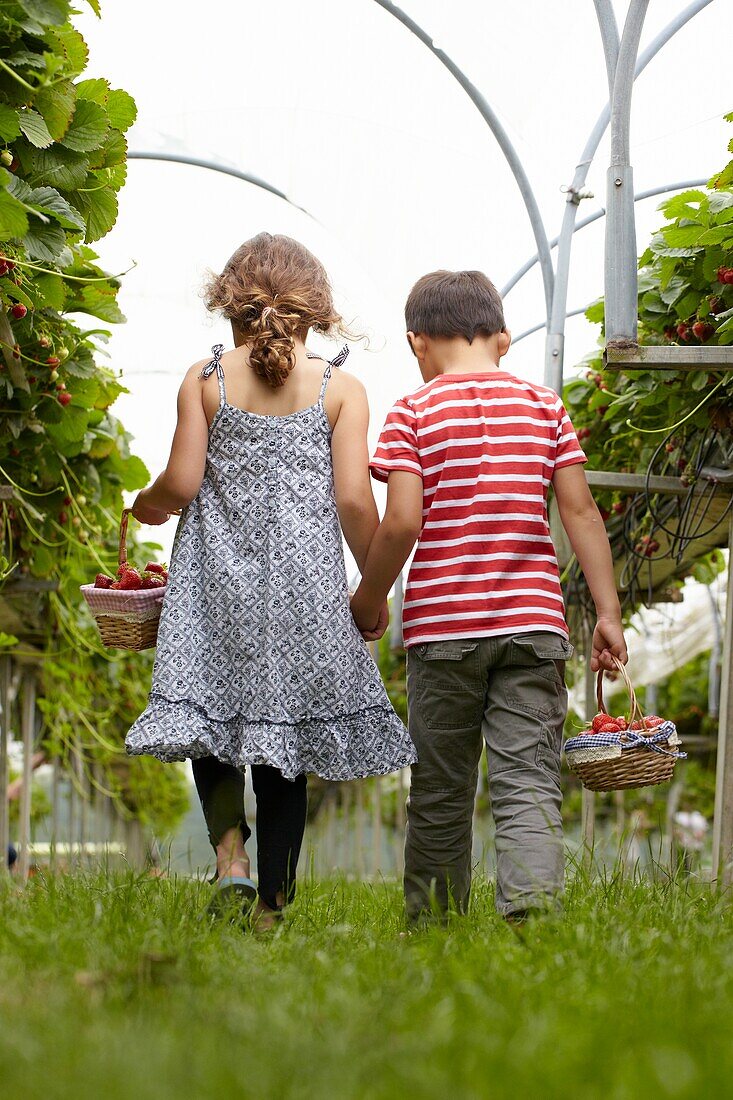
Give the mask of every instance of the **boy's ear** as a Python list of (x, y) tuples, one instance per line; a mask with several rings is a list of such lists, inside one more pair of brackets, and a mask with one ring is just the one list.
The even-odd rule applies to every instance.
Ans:
[(407, 331), (407, 339), (413, 353), (418, 360), (424, 359), (427, 351), (426, 343), (424, 337), (411, 331)]
[(508, 351), (511, 345), (511, 341), (512, 339), (510, 330), (505, 328), (498, 333), (497, 350), (499, 358), (503, 357)]

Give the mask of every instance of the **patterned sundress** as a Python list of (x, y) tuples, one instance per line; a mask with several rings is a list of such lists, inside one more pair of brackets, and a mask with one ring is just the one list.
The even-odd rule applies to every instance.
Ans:
[(288, 779), (309, 771), (332, 781), (389, 773), (416, 761), (414, 746), (389, 701), (375, 663), (351, 616), (342, 540), (334, 494), (330, 425), (323, 402), (332, 367), (344, 359), (346, 351), (326, 367), (317, 403), (287, 416), (263, 416), (227, 403), (220, 344), (201, 378), (217, 372), (221, 402), (210, 428), (205, 475), (199, 493), (182, 514), (176, 534), (160, 623), (152, 687), (147, 707), (127, 734), (126, 749), (132, 755), (149, 754), (167, 762), (210, 755), (239, 768), (251, 763), (275, 765)]

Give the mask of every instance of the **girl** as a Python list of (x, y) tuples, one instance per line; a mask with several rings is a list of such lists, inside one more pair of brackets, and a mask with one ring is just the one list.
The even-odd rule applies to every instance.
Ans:
[[(169, 761), (189, 758), (217, 862), (218, 896), (236, 894), (246, 912), (257, 898), (253, 915), (260, 927), (271, 925), (294, 894), (296, 869), (306, 817), (306, 772), (311, 771), (331, 781), (388, 773), (414, 762), (415, 751), (404, 727), (390, 705), (377, 670), (350, 613), (341, 531), (361, 569), (379, 521), (368, 476), (368, 407), (364, 388), (353, 376), (333, 371), (347, 351), (328, 364), (305, 350), (309, 329), (329, 335), (343, 330), (324, 268), (304, 246), (284, 236), (261, 233), (241, 246), (207, 288), (206, 305), (231, 320), (235, 348), (227, 353), (217, 344), (210, 362), (195, 364), (186, 375), (178, 397), (178, 422), (166, 471), (135, 500), (133, 513), (142, 523), (159, 524), (183, 507), (175, 541), (148, 707), (128, 732), (127, 751)], [(250, 765), (257, 802), (258, 890), (252, 882), (245, 844), (250, 834), (243, 811), (244, 765)], [(386, 623), (386, 608), (375, 633), (379, 637)]]

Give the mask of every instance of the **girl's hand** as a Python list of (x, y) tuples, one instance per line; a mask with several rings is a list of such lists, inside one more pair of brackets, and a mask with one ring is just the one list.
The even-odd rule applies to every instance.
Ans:
[(161, 525), (167, 522), (170, 517), (171, 513), (147, 505), (145, 499), (145, 489), (138, 494), (132, 508), (132, 515), (140, 522), (147, 525)]
[(377, 640), (383, 636), (389, 621), (389, 615), (386, 600), (381, 606), (375, 606), (365, 599), (361, 585), (351, 598), (351, 611), (357, 626), (365, 640), (370, 641)]

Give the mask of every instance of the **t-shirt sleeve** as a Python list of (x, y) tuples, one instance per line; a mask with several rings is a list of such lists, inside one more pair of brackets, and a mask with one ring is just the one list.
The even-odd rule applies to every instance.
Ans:
[(555, 461), (555, 469), (574, 464), (587, 462), (587, 457), (581, 447), (575, 430), (564, 406), (560, 403), (558, 410), (558, 420), (557, 443)]
[(405, 401), (401, 400), (392, 409), (388, 415), (378, 441), (370, 466), (370, 471), (375, 479), (383, 482), (387, 481), (390, 473), (396, 470), (406, 471), (422, 476), (422, 470), (417, 442), (415, 413)]

